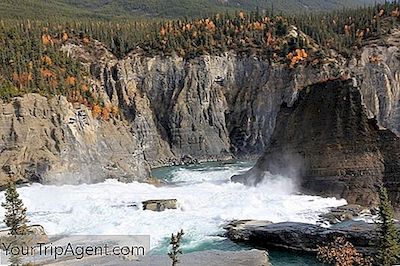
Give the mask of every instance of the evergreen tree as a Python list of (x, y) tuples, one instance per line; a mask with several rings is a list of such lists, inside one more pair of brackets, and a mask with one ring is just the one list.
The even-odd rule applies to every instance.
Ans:
[(26, 217), (26, 209), (22, 201), (19, 197), (16, 187), (15, 183), (11, 180), (9, 180), (6, 187), (5, 196), (6, 196), (5, 201), (2, 205), (6, 210), (4, 221), (6, 225), (10, 228), (10, 235), (25, 235), (28, 233), (28, 229), (27, 225), (28, 221)]
[(377, 258), (380, 265), (386, 266), (390, 266), (396, 263), (399, 257), (400, 253), (399, 239), (398, 232), (394, 223), (393, 216), (393, 208), (389, 199), (388, 194), (386, 188), (381, 187), (379, 191), (380, 202), (379, 207), (379, 222), (378, 226), (379, 238), (379, 252)]
[(183, 230), (182, 230), (176, 234), (177, 235), (172, 234), (170, 242), (171, 247), (171, 251), (168, 254), (172, 261), (172, 266), (176, 266), (179, 262), (178, 255), (181, 254), (182, 254), (182, 250), (180, 248), (181, 241), (184, 234)]

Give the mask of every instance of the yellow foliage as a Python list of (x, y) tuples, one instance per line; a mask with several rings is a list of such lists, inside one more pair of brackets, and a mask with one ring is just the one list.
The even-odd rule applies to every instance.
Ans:
[(119, 108), (116, 106), (112, 106), (111, 111), (111, 112), (115, 117), (119, 115)]
[(64, 42), (68, 40), (69, 36), (68, 36), (67, 32), (63, 32), (62, 37), (62, 41), (64, 41)]
[(41, 58), (42, 63), (46, 65), (51, 66), (53, 64), (52, 60), (49, 56), (45, 55)]

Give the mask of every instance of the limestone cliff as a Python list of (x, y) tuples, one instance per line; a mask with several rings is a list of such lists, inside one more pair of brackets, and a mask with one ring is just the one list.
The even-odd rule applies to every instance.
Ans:
[[(179, 161), (182, 156), (190, 156), (201, 160), (224, 159), (236, 155), (258, 155), (266, 145), (274, 127), (276, 115), (282, 101), (290, 102), (294, 100), (299, 89), (314, 82), (324, 80), (332, 76), (332, 73), (340, 71), (337, 63), (329, 65), (325, 63), (319, 67), (310, 66), (300, 66), (292, 70), (285, 64), (276, 64), (254, 57), (237, 56), (233, 52), (220, 56), (202, 56), (188, 61), (176, 56), (166, 57), (159, 56), (150, 58), (134, 54), (112, 66), (103, 66), (102, 73), (110, 73), (98, 77), (97, 81), (109, 90), (109, 101), (118, 103), (127, 118), (133, 121), (139, 117), (146, 117), (147, 131), (141, 137), (148, 145), (148, 158), (156, 162), (163, 163), (172, 157)], [(98, 69), (102, 66), (92, 67), (92, 69)], [(100, 65), (97, 61), (93, 65)], [(139, 120), (137, 124), (143, 124)]]
[(1, 168), (0, 179), (3, 183), (9, 175), (18, 178), (20, 182), (30, 181), (61, 184), (70, 183), (74, 184), (78, 183), (102, 181), (107, 178), (117, 178), (122, 181), (145, 180), (149, 175), (149, 167), (145, 160), (141, 146), (137, 139), (131, 133), (131, 125), (118, 120), (113, 120), (101, 122), (92, 118), (91, 112), (84, 106), (74, 106), (63, 97), (57, 97), (50, 99), (34, 94), (28, 94), (23, 97), (15, 98), (12, 102), (0, 104), (0, 162)]
[[(45, 153), (35, 159), (28, 157), (23, 160), (12, 160), (23, 154), (23, 147), (35, 147), (23, 137), (13, 141), (7, 136), (14, 134), (13, 121), (17, 119), (21, 130), (27, 131), (31, 124), (42, 123), (44, 129), (49, 123), (56, 132), (66, 132), (71, 129), (61, 121), (66, 121), (81, 108), (91, 117), (90, 112), (83, 107), (69, 106), (62, 97), (46, 101), (39, 96), (31, 95), (15, 99), (12, 104), (2, 103), (0, 108), (13, 110), (14, 102), (21, 102), (21, 107), (34, 113), (34, 108), (46, 108), (61, 119), (55, 126), (48, 116), (39, 118), (32, 115), (29, 120), (18, 120), (16, 111), (1, 117), (2, 128), (1, 157), (2, 177), (12, 173), (31, 179), (31, 175), (25, 175), (25, 170), (14, 170), (25, 164), (45, 162), (46, 167), (28, 167), (30, 172), (40, 172), (38, 179), (52, 176), (56, 168), (65, 173), (77, 167), (78, 163), (70, 163), (76, 166), (71, 168), (60, 166), (60, 162), (68, 163), (68, 157), (101, 170), (100, 176), (108, 176), (108, 164), (114, 165), (111, 154), (116, 154), (128, 159), (125, 166), (121, 166), (122, 176), (141, 180), (148, 175), (147, 164), (151, 167), (184, 162), (223, 159), (239, 156), (259, 156), (267, 147), (274, 129), (276, 117), (282, 103), (292, 104), (296, 99), (299, 91), (306, 86), (335, 77), (346, 71), (359, 83), (362, 98), (369, 118), (376, 117), (379, 125), (399, 134), (400, 116), (399, 100), (400, 92), (398, 71), (400, 64), (398, 57), (398, 32), (394, 30), (392, 35), (365, 46), (360, 56), (348, 61), (333, 52), (318, 64), (302, 64), (290, 69), (286, 63), (277, 63), (252, 56), (239, 56), (232, 52), (217, 56), (203, 56), (188, 60), (175, 56), (162, 56), (148, 57), (136, 52), (119, 61), (98, 42), (91, 46), (68, 44), (62, 49), (71, 56), (79, 59), (86, 68), (92, 88), (106, 104), (111, 103), (121, 110), (123, 119), (104, 122), (91, 119), (91, 134), (97, 137), (91, 147), (80, 150), (76, 140), (63, 142), (70, 155), (58, 151), (48, 152), (56, 150), (56, 141), (47, 141), (44, 133), (37, 136), (39, 143), (46, 142), (50, 148), (37, 150)], [(36, 107), (31, 106), (32, 99), (44, 102)], [(99, 149), (105, 141), (111, 143), (105, 149)], [(132, 152), (141, 154), (133, 160)], [(63, 106), (53, 101), (64, 101)], [(15, 147), (12, 151), (3, 147)], [(71, 115), (63, 115), (68, 110)], [(81, 153), (85, 155), (72, 156)]]
[(390, 131), (379, 128), (375, 119), (368, 119), (366, 108), (363, 104), (359, 88), (353, 86), (353, 80), (342, 81), (338, 80), (313, 85), (302, 90), (296, 102), (291, 106), (283, 104), (278, 115), (277, 122), (269, 147), (251, 171), (241, 176), (235, 176), (232, 180), (252, 184), (261, 182), (265, 171), (290, 177), (297, 180), (302, 190), (308, 193), (346, 198), (348, 202), (366, 205), (375, 205), (378, 201), (377, 188), (383, 184), (389, 188), (392, 200), (395, 205), (399, 204), (399, 195), (397, 188), (400, 180), (396, 175), (400, 170), (400, 138)]

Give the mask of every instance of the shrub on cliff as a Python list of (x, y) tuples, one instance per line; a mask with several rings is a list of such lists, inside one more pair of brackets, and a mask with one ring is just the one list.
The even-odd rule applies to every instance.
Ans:
[(389, 199), (388, 194), (386, 188), (381, 187), (379, 191), (380, 202), (379, 207), (379, 220), (378, 224), (379, 242), (378, 244), (379, 250), (377, 257), (378, 264), (385, 266), (389, 266), (395, 264), (399, 259), (400, 251), (398, 230), (397, 230), (393, 220), (394, 214), (393, 208)]
[(19, 197), (16, 187), (15, 183), (11, 180), (9, 180), (6, 187), (5, 196), (5, 202), (1, 204), (6, 210), (4, 222), (10, 229), (10, 235), (26, 235), (28, 232), (26, 213), (26, 209), (22, 201)]
[(371, 258), (365, 257), (357, 251), (353, 244), (349, 242), (343, 237), (338, 237), (331, 243), (326, 246), (318, 247), (318, 251), (317, 258), (322, 262), (330, 265), (341, 266), (351, 266), (355, 265), (362, 266), (367, 266), (372, 265)]

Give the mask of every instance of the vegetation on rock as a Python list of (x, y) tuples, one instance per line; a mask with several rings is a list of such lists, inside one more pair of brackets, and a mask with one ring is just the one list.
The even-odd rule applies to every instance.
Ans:
[(318, 252), (317, 257), (321, 262), (331, 265), (340, 266), (351, 266), (355, 265), (362, 266), (368, 266), (373, 264), (370, 258), (366, 258), (361, 254), (357, 251), (353, 244), (349, 242), (343, 237), (338, 237), (331, 243), (326, 246), (322, 246), (318, 248)]

